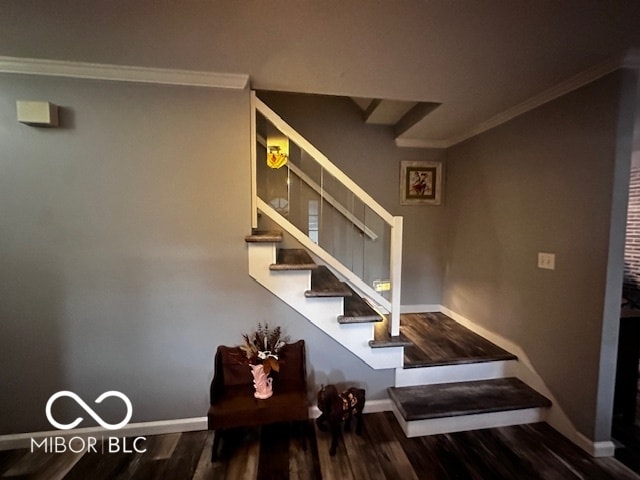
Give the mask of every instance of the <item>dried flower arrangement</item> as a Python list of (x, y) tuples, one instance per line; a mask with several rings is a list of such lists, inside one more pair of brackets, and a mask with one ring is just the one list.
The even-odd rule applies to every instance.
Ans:
[(289, 336), (283, 336), (281, 327), (270, 328), (268, 324), (264, 324), (258, 323), (257, 328), (251, 333), (242, 335), (244, 342), (240, 347), (245, 353), (250, 364), (258, 364), (261, 360), (263, 365), (265, 374), (269, 374), (272, 370), (279, 372), (280, 367), (278, 355), (281, 350), (289, 340)]

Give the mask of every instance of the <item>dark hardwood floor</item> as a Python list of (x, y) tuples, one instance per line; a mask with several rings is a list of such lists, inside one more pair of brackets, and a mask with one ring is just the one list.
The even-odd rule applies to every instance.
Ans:
[(406, 439), (391, 412), (366, 414), (363, 434), (343, 433), (336, 457), (329, 457), (329, 433), (318, 431), (312, 421), (306, 422), (303, 434), (287, 425), (279, 424), (239, 432), (226, 443), (228, 447), (221, 460), (211, 463), (209, 456), (214, 434), (204, 431), (151, 436), (145, 442), (146, 453), (123, 453), (49, 454), (19, 450), (0, 452), (0, 478), (61, 480), (119, 480), (262, 479), (350, 479), (437, 480), (460, 479), (487, 480), (580, 479), (613, 480), (640, 479), (613, 458), (593, 459), (544, 423)]
[[(223, 441), (224, 449), (220, 461), (210, 462), (213, 432), (202, 431), (149, 436), (141, 446), (146, 452), (103, 453), (99, 445), (96, 453), (48, 453), (23, 450), (0, 451), (0, 478), (56, 480), (174, 480), (237, 479), (256, 480), (319, 479), (468, 480), (522, 480), (549, 479), (640, 480), (640, 477), (614, 458), (593, 459), (545, 423), (412, 438), (406, 438), (391, 412), (365, 414), (363, 434), (346, 433), (341, 436), (336, 457), (329, 457), (330, 435), (317, 429), (311, 420), (298, 430), (284, 423), (235, 432)], [(413, 340), (414, 346), (405, 359), (413, 365), (440, 364), (446, 357), (455, 361), (475, 361), (504, 356), (505, 352), (494, 345), (470, 335), (442, 314), (408, 314), (402, 316), (401, 336)], [(640, 465), (640, 449), (617, 451), (616, 455), (633, 467)], [(640, 445), (640, 435), (627, 441)]]

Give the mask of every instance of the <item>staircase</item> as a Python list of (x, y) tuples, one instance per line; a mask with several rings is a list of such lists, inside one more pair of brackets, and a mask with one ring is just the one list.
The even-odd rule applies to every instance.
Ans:
[[(335, 166), (311, 144), (253, 95), (254, 117), (251, 124), (255, 139), (253, 148), (252, 233), (245, 238), (248, 251), (250, 276), (374, 369), (396, 369), (395, 385), (388, 390), (394, 414), (408, 437), (543, 421), (551, 402), (518, 379), (517, 358), (441, 314), (426, 314), (415, 324), (401, 331), (400, 299), (402, 252), (402, 217), (393, 216)], [(339, 244), (360, 245), (358, 252), (363, 264), (376, 266), (376, 278), (390, 287), (388, 298), (372, 287), (376, 283), (337, 260), (344, 252), (330, 250), (333, 234), (350, 240)], [(263, 160), (272, 150), (289, 154), (285, 176), (265, 166)], [(377, 244), (385, 246), (385, 237), (388, 241), (388, 252), (382, 252), (380, 264), (373, 258), (364, 259), (365, 250)], [(285, 242), (281, 231), (258, 229), (259, 212), (288, 234)], [(343, 225), (343, 229), (318, 232), (319, 224), (327, 228)], [(328, 220), (320, 223), (317, 217), (319, 210), (326, 213)], [(429, 106), (413, 106), (414, 113)], [(295, 248), (283, 247), (291, 241), (295, 242)], [(289, 150), (289, 140), (295, 146)], [(307, 205), (315, 201), (314, 209)], [(390, 268), (382, 273), (385, 264)]]
[(323, 265), (318, 265), (305, 249), (278, 248), (283, 239), (282, 232), (256, 230), (245, 238), (248, 247), (249, 263), (249, 274), (259, 283), (280, 298), (345, 347), (375, 369), (397, 368), (403, 366), (403, 346), (407, 344), (398, 340), (390, 339), (377, 343), (374, 338), (374, 324), (385, 322), (385, 314), (337, 277), (330, 269)]
[(388, 389), (393, 411), (405, 434), (410, 437), (544, 421), (550, 401), (514, 376), (516, 357), (441, 314), (419, 314), (407, 317), (407, 333), (393, 338), (389, 337), (384, 314), (323, 265), (319, 265), (306, 250), (298, 248), (279, 248), (283, 238), (282, 232), (257, 230), (245, 238), (249, 252), (251, 276), (375, 369), (396, 368), (395, 386)]
[(388, 389), (395, 415), (406, 435), (410, 437), (544, 421), (551, 401), (515, 377), (518, 367), (517, 357), (464, 327), (442, 313), (406, 314), (401, 319), (401, 335), (412, 344), (405, 349), (405, 365), (396, 370), (395, 386)]

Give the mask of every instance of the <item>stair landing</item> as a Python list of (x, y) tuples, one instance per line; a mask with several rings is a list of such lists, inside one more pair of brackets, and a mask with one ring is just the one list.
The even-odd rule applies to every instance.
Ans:
[(414, 313), (410, 314), (402, 314), (400, 320), (400, 335), (402, 339), (409, 341), (412, 345), (404, 348), (404, 368), (412, 368), (512, 360), (517, 360), (516, 356), (468, 329), (442, 313)]

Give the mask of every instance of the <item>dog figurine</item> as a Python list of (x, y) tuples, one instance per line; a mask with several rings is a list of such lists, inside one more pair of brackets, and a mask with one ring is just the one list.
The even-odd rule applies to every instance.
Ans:
[(322, 386), (317, 396), (317, 401), (318, 407), (322, 413), (316, 420), (316, 424), (320, 430), (326, 431), (328, 426), (332, 435), (332, 440), (329, 453), (331, 457), (336, 454), (337, 444), (337, 440), (340, 429), (340, 425), (344, 420), (344, 432), (350, 431), (350, 426), (352, 417), (356, 418), (356, 433), (361, 436), (362, 430), (362, 415), (365, 403), (365, 390), (353, 387), (339, 394), (335, 385)]

